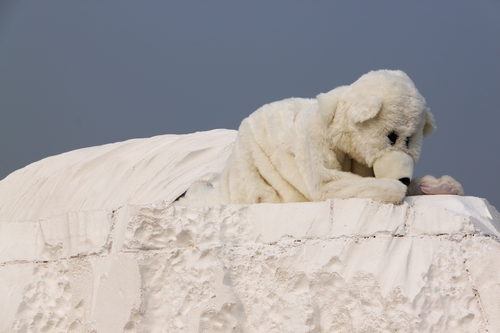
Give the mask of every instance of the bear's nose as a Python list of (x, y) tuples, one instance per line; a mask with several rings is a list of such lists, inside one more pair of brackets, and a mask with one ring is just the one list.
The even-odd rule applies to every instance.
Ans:
[(408, 186), (410, 183), (410, 179), (407, 177), (403, 177), (405, 178), (400, 178), (399, 181), (401, 181), (404, 185)]

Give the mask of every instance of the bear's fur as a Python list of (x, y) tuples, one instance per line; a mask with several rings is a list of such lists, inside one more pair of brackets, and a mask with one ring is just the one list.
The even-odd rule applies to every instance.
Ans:
[[(379, 70), (367, 73), (350, 85), (336, 88), (313, 99), (292, 98), (265, 105), (246, 118), (241, 124), (233, 151), (219, 181), (221, 199), (222, 203), (236, 203), (247, 204), (265, 202), (275, 203), (325, 200), (331, 198), (369, 198), (386, 203), (401, 203), (408, 189), (408, 194), (430, 194), (421, 189), (420, 179), (407, 186), (413, 174), (413, 166), (419, 158), (423, 138), (435, 130), (434, 119), (422, 97), (409, 77), (402, 71)], [(462, 194), (461, 185), (450, 177), (439, 180), (427, 175), (427, 188), (433, 188), (435, 193)], [(444, 181), (448, 187), (440, 185)]]

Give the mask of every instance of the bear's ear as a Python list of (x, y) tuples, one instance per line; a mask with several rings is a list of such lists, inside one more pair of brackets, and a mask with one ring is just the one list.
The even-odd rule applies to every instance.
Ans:
[(338, 87), (326, 93), (322, 93), (316, 96), (318, 103), (319, 111), (321, 116), (326, 123), (326, 124), (330, 124), (332, 122), (339, 99), (341, 92), (345, 87)]
[(425, 137), (431, 134), (436, 129), (434, 117), (428, 108), (426, 108), (425, 115), (425, 123), (423, 131), (424, 138)]
[(368, 96), (355, 105), (349, 109), (348, 113), (349, 119), (355, 123), (361, 123), (368, 120), (374, 118), (378, 114), (382, 107), (382, 99), (377, 96)]

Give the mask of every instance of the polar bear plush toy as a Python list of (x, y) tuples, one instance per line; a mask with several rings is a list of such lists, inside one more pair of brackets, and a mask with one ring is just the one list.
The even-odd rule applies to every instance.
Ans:
[(350, 85), (336, 88), (313, 99), (292, 98), (265, 105), (253, 113), (241, 123), (234, 149), (219, 179), (221, 201), (227, 203), (240, 203), (245, 204), (266, 202), (275, 203), (310, 201), (321, 201), (331, 198), (367, 198), (386, 203), (401, 203), (405, 195), (438, 194), (463, 194), (461, 185), (451, 177), (445, 175), (439, 179), (428, 176), (411, 181), (414, 165), (418, 160), (422, 145), (422, 139), (435, 129), (433, 117), (411, 79), (402, 71), (379, 70), (367, 73)]

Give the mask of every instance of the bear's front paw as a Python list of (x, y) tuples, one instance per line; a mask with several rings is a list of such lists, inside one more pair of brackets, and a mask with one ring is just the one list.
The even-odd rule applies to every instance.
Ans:
[(400, 204), (402, 203), (405, 196), (407, 190), (407, 186), (400, 181), (395, 179), (384, 179), (374, 179), (377, 185), (374, 188), (376, 192), (373, 196), (374, 200), (380, 201), (385, 203)]
[(363, 177), (354, 177), (338, 180), (336, 180), (326, 184), (320, 200), (325, 200), (331, 198), (339, 198), (343, 199), (354, 198), (369, 198), (375, 201), (394, 204), (400, 204), (403, 202), (407, 188), (403, 183), (395, 179)]
[(413, 179), (408, 188), (407, 195), (463, 195), (463, 189), (461, 185), (456, 180), (449, 176), (445, 175), (438, 179), (432, 176), (428, 175), (421, 178)]

